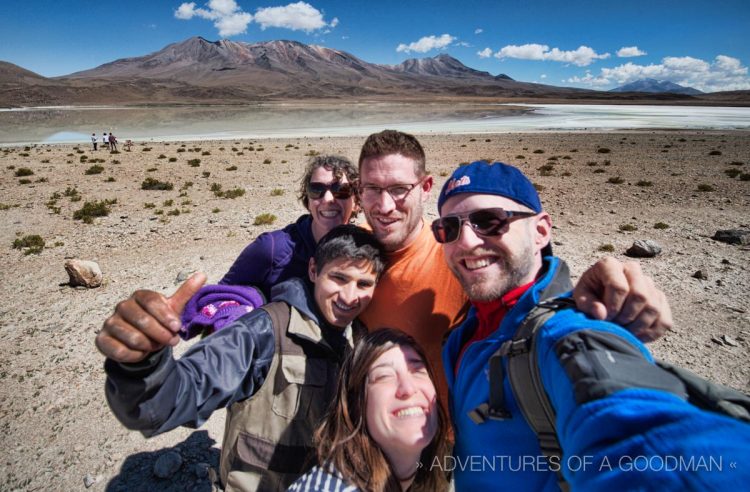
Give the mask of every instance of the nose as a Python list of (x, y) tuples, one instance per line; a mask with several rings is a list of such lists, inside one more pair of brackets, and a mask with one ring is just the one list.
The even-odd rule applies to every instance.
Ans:
[(339, 292), (338, 296), (341, 302), (342, 302), (349, 306), (353, 305), (357, 300), (359, 292), (356, 283), (350, 282), (343, 286)]
[(396, 394), (397, 398), (402, 399), (406, 399), (410, 397), (416, 393), (417, 389), (415, 383), (414, 385), (413, 376), (408, 372), (399, 376), (399, 382)]
[(396, 203), (388, 192), (384, 189), (382, 189), (375, 202), (380, 213), (385, 214), (389, 213), (396, 208)]
[(324, 202), (331, 202), (335, 200), (335, 199), (331, 190), (327, 188), (321, 199)]
[(483, 243), (483, 239), (479, 236), (476, 233), (467, 220), (461, 222), (461, 228), (459, 232), (459, 237), (456, 241), (456, 245), (468, 250), (475, 248)]

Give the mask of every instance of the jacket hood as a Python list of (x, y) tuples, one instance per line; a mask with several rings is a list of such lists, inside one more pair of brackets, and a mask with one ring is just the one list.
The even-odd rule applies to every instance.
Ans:
[(301, 279), (295, 277), (275, 285), (271, 288), (271, 301), (283, 301), (294, 307), (303, 314), (308, 317), (320, 326), (329, 325), (321, 315), (315, 303), (314, 297), (310, 291), (308, 285)]

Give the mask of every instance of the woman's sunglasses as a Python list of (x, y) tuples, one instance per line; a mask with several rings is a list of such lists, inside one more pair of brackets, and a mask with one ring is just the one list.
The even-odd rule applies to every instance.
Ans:
[(325, 195), (326, 191), (330, 191), (333, 197), (337, 199), (347, 199), (351, 197), (353, 193), (353, 189), (349, 183), (345, 183), (335, 182), (330, 184), (326, 184), (318, 182), (310, 182), (307, 186), (307, 194), (309, 199), (319, 199)]
[(536, 215), (534, 212), (512, 211), (507, 211), (501, 208), (489, 208), (475, 211), (465, 214), (447, 215), (434, 221), (431, 226), (435, 238), (438, 243), (449, 243), (457, 240), (460, 236), (463, 223), (468, 222), (473, 231), (478, 235), (483, 236), (495, 236), (500, 235), (504, 232), (504, 228), (512, 221), (517, 219), (529, 217)]

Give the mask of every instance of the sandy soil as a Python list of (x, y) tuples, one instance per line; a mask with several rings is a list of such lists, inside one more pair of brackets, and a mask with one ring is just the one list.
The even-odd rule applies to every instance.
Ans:
[[(150, 440), (124, 429), (110, 413), (104, 398), (102, 359), (93, 346), (94, 335), (117, 302), (139, 287), (171, 293), (181, 272), (202, 270), (217, 282), (241, 249), (261, 232), (287, 224), (303, 211), (295, 197), (301, 171), (310, 152), (335, 153), (356, 159), (362, 138), (324, 138), (242, 141), (158, 142), (136, 143), (129, 153), (92, 152), (89, 145), (39, 146), (0, 149), (0, 256), (5, 267), (0, 288), (0, 482), (2, 490), (79, 490), (92, 481), (91, 490), (209, 490), (204, 466), (217, 464), (224, 416), (217, 413), (201, 431), (180, 429)], [(660, 256), (639, 262), (669, 296), (675, 318), (675, 331), (650, 347), (658, 356), (683, 365), (707, 377), (746, 391), (750, 390), (750, 315), (746, 304), (750, 275), (747, 247), (719, 243), (710, 238), (717, 229), (750, 229), (750, 183), (724, 173), (732, 168), (750, 174), (750, 140), (745, 132), (631, 132), (613, 133), (465, 135), (426, 135), (420, 138), (428, 152), (428, 166), (439, 187), (457, 163), (490, 157), (519, 165), (542, 188), (542, 199), (554, 220), (555, 252), (568, 261), (575, 276), (604, 254), (597, 249), (610, 244), (619, 259), (635, 239), (655, 239), (664, 249)], [(63, 265), (65, 257), (98, 261), (104, 273), (104, 285), (92, 290), (69, 288)], [(169, 480), (155, 478), (151, 471), (156, 458), (175, 446), (184, 459), (181, 469)], [(110, 214), (87, 225), (71, 217), (85, 201), (116, 199)], [(42, 235), (47, 245), (39, 255), (11, 248), (15, 239), (32, 234)], [(143, 191), (140, 185), (147, 176), (175, 184), (172, 191)], [(218, 198), (210, 189), (217, 182), (226, 190), (239, 187), (247, 192), (236, 199)], [(254, 226), (254, 219), (263, 212), (278, 216), (273, 226)], [(104, 159), (102, 174), (85, 174), (93, 159)], [(75, 186), (83, 200), (74, 202), (63, 193)], [(435, 217), (435, 196), (426, 208), (430, 220)], [(34, 175), (16, 178), (19, 168), (30, 168)], [(638, 227), (634, 232), (619, 231), (625, 223)], [(716, 343), (725, 335), (736, 344)], [(190, 167), (188, 159), (201, 159), (198, 167)], [(551, 163), (548, 177), (538, 169)], [(668, 229), (654, 229), (656, 222), (667, 223)], [(709, 185), (714, 191), (697, 191), (700, 185)], [(707, 278), (692, 277), (700, 269)], [(607, 183), (618, 176), (622, 184)]]

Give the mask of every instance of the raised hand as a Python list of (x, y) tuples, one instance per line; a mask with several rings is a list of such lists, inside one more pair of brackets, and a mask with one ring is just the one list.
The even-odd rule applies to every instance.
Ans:
[(99, 351), (107, 357), (116, 361), (130, 363), (139, 362), (151, 353), (159, 350), (167, 345), (175, 346), (179, 341), (178, 333), (181, 327), (180, 315), (189, 299), (198, 292), (207, 279), (204, 273), (196, 273), (183, 283), (172, 296), (166, 297), (154, 291), (144, 290), (136, 291), (130, 298), (117, 304), (114, 314), (104, 322), (102, 330), (97, 336), (95, 342)]

